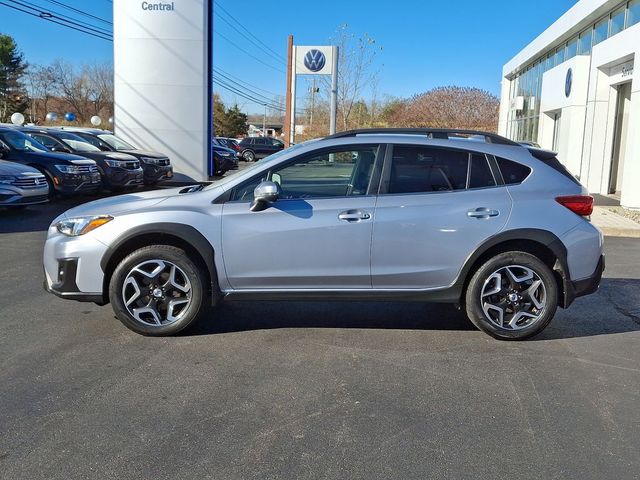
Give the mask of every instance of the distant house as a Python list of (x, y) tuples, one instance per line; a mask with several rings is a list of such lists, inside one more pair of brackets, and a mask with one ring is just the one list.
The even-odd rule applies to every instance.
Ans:
[[(267, 123), (266, 126), (266, 136), (280, 138), (283, 134), (283, 124)], [(248, 123), (248, 136), (252, 137), (263, 136), (263, 125), (255, 123)]]

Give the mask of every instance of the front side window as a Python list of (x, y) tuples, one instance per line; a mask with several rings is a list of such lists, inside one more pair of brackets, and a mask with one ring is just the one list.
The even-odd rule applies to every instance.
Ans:
[(236, 187), (231, 196), (231, 201), (253, 201), (253, 189), (262, 181), (269, 180), (279, 185), (281, 191), (279, 199), (297, 199), (360, 196), (367, 194), (373, 171), (378, 146), (364, 146), (344, 150), (332, 151), (306, 156), (284, 166), (275, 168)]
[(56, 135), (62, 142), (72, 149), (78, 152), (99, 152), (100, 149), (89, 143), (83, 138), (74, 134), (60, 133)]
[(9, 145), (15, 150), (23, 152), (47, 152), (46, 148), (40, 144), (34, 139), (20, 132), (4, 132), (0, 134), (0, 139), (4, 142)]
[(453, 150), (414, 146), (394, 146), (389, 182), (388, 193), (393, 194), (423, 193), (451, 191), (465, 189), (467, 184), (470, 156), (468, 152)]
[(27, 135), (29, 135), (41, 144), (50, 149), (59, 145), (60, 145), (60, 143), (54, 139), (50, 137), (44, 135), (32, 134), (31, 133)]

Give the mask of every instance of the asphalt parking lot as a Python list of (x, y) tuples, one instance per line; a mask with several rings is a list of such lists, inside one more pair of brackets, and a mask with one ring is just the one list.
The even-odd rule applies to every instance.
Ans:
[(72, 200), (18, 212), (0, 211), (0, 479), (64, 478), (363, 479), (509, 478), (570, 479), (640, 479), (640, 240), (607, 238), (607, 272), (598, 294), (578, 300), (569, 311), (560, 311), (549, 328), (532, 342), (501, 343), (475, 330), (460, 312), (449, 306), (385, 303), (234, 303), (221, 306), (205, 323), (176, 338), (146, 338), (130, 332), (115, 319), (110, 307), (64, 301), (42, 291), (41, 255), (46, 227), (57, 213), (73, 206)]

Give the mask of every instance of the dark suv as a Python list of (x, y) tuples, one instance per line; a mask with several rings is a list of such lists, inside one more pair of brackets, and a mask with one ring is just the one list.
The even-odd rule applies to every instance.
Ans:
[(276, 139), (269, 137), (246, 137), (239, 143), (240, 149), (240, 156), (246, 161), (251, 162), (266, 157), (283, 149), (284, 149), (284, 143)]
[(171, 165), (170, 160), (165, 154), (151, 151), (140, 150), (116, 136), (111, 131), (98, 129), (61, 128), (71, 132), (103, 151), (121, 152), (136, 157), (141, 163), (144, 173), (144, 185), (154, 185), (165, 179), (171, 179), (173, 176), (173, 169)]
[(108, 189), (116, 191), (131, 187), (136, 187), (143, 184), (143, 171), (137, 158), (130, 155), (117, 152), (104, 152), (73, 133), (56, 129), (40, 129), (36, 127), (26, 127), (21, 130), (53, 152), (74, 153), (91, 159), (96, 162), (103, 181), (103, 186)]
[(6, 160), (31, 166), (42, 172), (45, 176), (49, 185), (49, 196), (55, 194), (94, 193), (101, 187), (101, 177), (98, 171), (95, 161), (80, 156), (60, 153), (52, 153), (34, 139), (11, 127), (0, 127), (0, 156)]

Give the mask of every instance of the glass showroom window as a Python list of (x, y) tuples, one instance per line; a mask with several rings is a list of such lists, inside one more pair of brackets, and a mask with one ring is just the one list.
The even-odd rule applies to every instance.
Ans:
[(565, 50), (563, 45), (562, 47), (560, 47), (556, 50), (554, 64), (555, 66), (559, 65), (564, 62), (564, 56)]
[(640, 0), (634, 0), (629, 3), (627, 17), (627, 21), (626, 26), (629, 27), (636, 24), (640, 21)]
[(609, 36), (612, 36), (622, 31), (625, 27), (625, 14), (626, 10), (625, 5), (619, 9), (613, 12), (611, 16), (610, 24), (609, 29)]
[(608, 33), (608, 24), (610, 19), (606, 18), (595, 24), (593, 45), (596, 45), (607, 39)]
[(578, 55), (588, 55), (591, 53), (592, 43), (593, 31), (591, 28), (580, 34), (578, 45)]
[(566, 50), (566, 60), (572, 58), (577, 55), (578, 45), (578, 37), (576, 37), (571, 40), (568, 43)]

